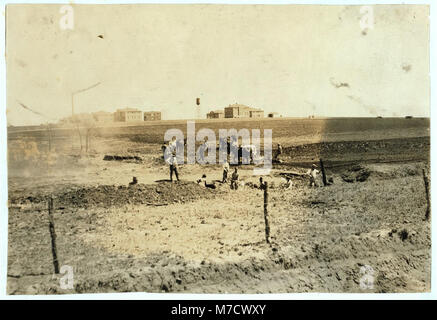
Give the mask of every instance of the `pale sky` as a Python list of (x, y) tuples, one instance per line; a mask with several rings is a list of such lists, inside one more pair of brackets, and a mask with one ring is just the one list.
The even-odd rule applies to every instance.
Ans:
[[(13, 125), (24, 125), (56, 120), (71, 115), (71, 93), (100, 82), (99, 86), (75, 96), (75, 112), (113, 111), (123, 107), (136, 107), (143, 111), (162, 110), (164, 119), (185, 119), (197, 117), (195, 98), (200, 97), (202, 119), (209, 110), (221, 109), (235, 102), (280, 113), (284, 116), (300, 117), (309, 115), (338, 117), (430, 115), (429, 42), (429, 6), (405, 5), (373, 5), (374, 27), (363, 32), (360, 26), (360, 6), (282, 5), (136, 5), (74, 5), (74, 30), (62, 30), (58, 22), (63, 15), (59, 11), (62, 5), (8, 5), (6, 13), (7, 67), (7, 121)], [(43, 115), (39, 116), (22, 107), (20, 103)]]

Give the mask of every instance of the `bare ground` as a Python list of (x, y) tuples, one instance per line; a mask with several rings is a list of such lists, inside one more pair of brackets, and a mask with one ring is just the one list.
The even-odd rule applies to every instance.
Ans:
[[(140, 291), (151, 292), (242, 293), (297, 292), (422, 292), (430, 290), (431, 244), (429, 221), (424, 221), (426, 205), (422, 168), (428, 171), (429, 137), (398, 140), (377, 141), (361, 147), (362, 142), (350, 142), (344, 147), (336, 145), (326, 149), (309, 144), (298, 151), (290, 146), (283, 158), (286, 163), (276, 167), (266, 179), (270, 184), (269, 203), (272, 243), (267, 245), (264, 234), (263, 192), (255, 187), (258, 177), (252, 176), (252, 167), (240, 168), (245, 185), (236, 191), (218, 183), (216, 190), (207, 189), (192, 182), (206, 172), (209, 182), (221, 178), (221, 166), (186, 165), (181, 167), (182, 182), (176, 185), (162, 180), (168, 178), (168, 168), (160, 161), (159, 146), (131, 143), (128, 147), (137, 151), (143, 161), (103, 161), (103, 153), (77, 157), (56, 154), (51, 156), (52, 161), (17, 161), (9, 170), (9, 217), (8, 294), (37, 294)], [(74, 290), (64, 290), (59, 287), (59, 275), (53, 275), (46, 203), (48, 195), (55, 198), (55, 220), (60, 264), (73, 266), (74, 272)], [(306, 179), (296, 176), (292, 190), (282, 188), (281, 172), (306, 172), (306, 165), (320, 156), (327, 160), (328, 174), (335, 182), (328, 187), (310, 188)], [(350, 157), (342, 164), (334, 160), (356, 147), (350, 154), (356, 156), (361, 149), (361, 168), (370, 174), (361, 182), (345, 182), (345, 176), (350, 175), (358, 160)], [(362, 288), (363, 266), (373, 267), (374, 288)], [(127, 187), (133, 176), (137, 176), (140, 185)]]

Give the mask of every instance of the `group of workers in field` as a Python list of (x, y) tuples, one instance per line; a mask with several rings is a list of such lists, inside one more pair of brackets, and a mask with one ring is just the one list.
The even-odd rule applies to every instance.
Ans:
[[(165, 143), (162, 147), (164, 159), (169, 166), (170, 172), (170, 181), (174, 182), (173, 176), (175, 176), (176, 180), (180, 181), (179, 177), (177, 153), (178, 147), (178, 143), (174, 136), (167, 146)], [(222, 168), (223, 168), (223, 173), (221, 183), (228, 183), (230, 168), (229, 160), (230, 154), (230, 144), (228, 138), (227, 147), (227, 159), (224, 160)], [(316, 165), (312, 164), (311, 168), (306, 173), (310, 181), (310, 187), (318, 187), (317, 179), (319, 172)], [(236, 166), (230, 176), (230, 188), (234, 190), (238, 189), (240, 182), (238, 170)], [(274, 161), (279, 161), (279, 156), (283, 153), (282, 146), (278, 143), (276, 151), (273, 158)], [(206, 175), (204, 175), (196, 182), (204, 182), (205, 186), (215, 189), (215, 184), (206, 184)], [(286, 189), (290, 189), (292, 185), (291, 177), (287, 177), (284, 187)], [(262, 176), (260, 179), (260, 187), (262, 184)], [(208, 142), (205, 139), (205, 144)]]
[[(231, 176), (230, 184), (230, 188), (236, 190), (238, 189), (239, 181), (239, 176), (238, 169), (239, 168), (235, 167), (233, 172)], [(226, 160), (224, 160), (223, 167), (223, 174), (222, 183), (227, 183), (228, 181), (228, 175), (230, 168), (229, 162)]]

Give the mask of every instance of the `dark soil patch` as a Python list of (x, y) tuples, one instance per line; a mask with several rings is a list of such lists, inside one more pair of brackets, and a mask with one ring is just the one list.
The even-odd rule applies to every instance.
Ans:
[(103, 159), (103, 160), (108, 161), (118, 161), (131, 160), (139, 162), (142, 162), (142, 158), (138, 156), (129, 156), (111, 155), (105, 155)]
[[(85, 208), (94, 206), (103, 207), (121, 206), (128, 204), (145, 204), (154, 206), (159, 205), (166, 205), (174, 203), (183, 203), (192, 201), (203, 198), (214, 198), (219, 191), (207, 188), (192, 182), (181, 181), (176, 183), (166, 182), (162, 182), (156, 185), (137, 184), (129, 186), (102, 185), (97, 187), (84, 187), (54, 195), (55, 206), (60, 207), (81, 207)], [(37, 204), (46, 202), (48, 197), (44, 195), (33, 196), (11, 199), (11, 203), (16, 204)]]

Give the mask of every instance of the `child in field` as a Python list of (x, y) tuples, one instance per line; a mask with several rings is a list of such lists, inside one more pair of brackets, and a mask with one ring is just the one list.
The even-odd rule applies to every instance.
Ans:
[(284, 184), (284, 189), (291, 189), (293, 184), (293, 183), (290, 177), (288, 177), (287, 176), (286, 181)]
[(236, 167), (232, 175), (231, 180), (231, 189), (237, 190), (238, 189), (239, 177), (238, 171), (237, 167)]
[(228, 173), (230, 166), (229, 168), (229, 164), (227, 160), (225, 158), (223, 166), (223, 176), (222, 183), (226, 183), (227, 181)]
[(166, 149), (164, 158), (170, 168), (170, 181), (173, 182), (173, 173), (175, 174), (177, 181), (179, 181), (178, 166), (178, 162), (176, 156), (176, 139), (174, 136), (171, 141), (169, 143), (167, 148)]
[(316, 186), (314, 187), (317, 187), (318, 186), (317, 181), (317, 175), (319, 172), (319, 170), (317, 170), (317, 166), (314, 164), (313, 164), (310, 170), (307, 171), (308, 176), (309, 174), (310, 180), (310, 187)]
[(279, 161), (279, 157), (282, 153), (283, 152), (283, 148), (282, 148), (281, 144), (278, 143), (277, 145), (277, 149), (275, 154), (274, 161)]

